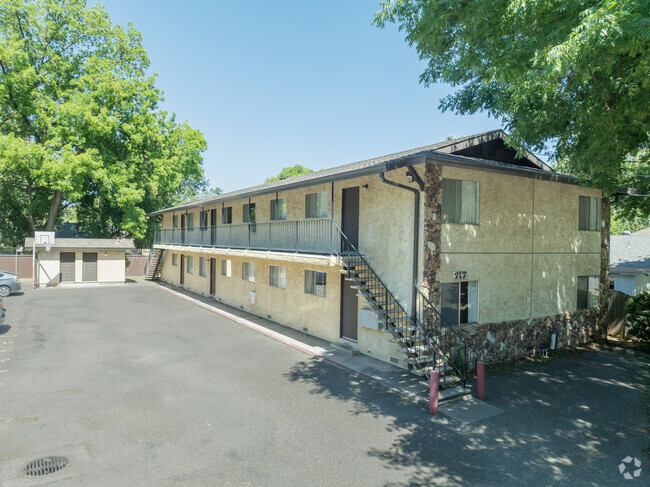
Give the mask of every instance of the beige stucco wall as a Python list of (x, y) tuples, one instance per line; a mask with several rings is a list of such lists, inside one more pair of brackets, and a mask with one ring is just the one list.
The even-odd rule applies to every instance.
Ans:
[[(79, 283), (83, 281), (83, 252), (97, 252), (98, 257), (97, 262), (97, 282), (116, 283), (125, 282), (125, 250), (86, 250), (82, 251), (74, 250), (61, 250), (64, 252), (75, 252), (75, 282)], [(44, 250), (38, 250), (38, 258), (37, 262), (38, 276), (38, 280), (41, 286), (50, 286), (59, 284), (60, 264), (60, 250), (52, 250), (48, 252)]]
[(480, 185), (480, 225), (442, 224), (440, 283), (455, 282), (453, 272), (467, 271), (466, 280), (479, 280), (479, 322), (484, 323), (537, 317), (577, 310), (577, 276), (600, 275), (600, 232), (578, 231), (579, 195), (601, 197), (601, 191), (575, 185), (452, 167), (442, 167), (443, 178), (478, 181)]

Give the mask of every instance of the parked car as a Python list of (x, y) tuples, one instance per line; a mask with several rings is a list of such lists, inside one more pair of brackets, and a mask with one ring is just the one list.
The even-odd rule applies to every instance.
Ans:
[(3, 306), (3, 301), (1, 296), (0, 298), (0, 325), (4, 324), (5, 316), (5, 310)]
[(17, 274), (4, 271), (0, 271), (0, 297), (4, 297), (8, 296), (12, 293), (18, 292), (21, 288), (21, 285), (19, 275)]

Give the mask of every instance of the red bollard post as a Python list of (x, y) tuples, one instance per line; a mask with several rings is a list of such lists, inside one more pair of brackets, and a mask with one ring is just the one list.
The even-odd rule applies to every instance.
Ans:
[(438, 410), (438, 401), (439, 389), (440, 371), (436, 370), (431, 373), (430, 378), (430, 384), (429, 407), (429, 413), (435, 415), (437, 414)]
[(486, 399), (486, 395), (485, 372), (485, 364), (479, 361), (477, 364), (477, 383), (478, 399)]

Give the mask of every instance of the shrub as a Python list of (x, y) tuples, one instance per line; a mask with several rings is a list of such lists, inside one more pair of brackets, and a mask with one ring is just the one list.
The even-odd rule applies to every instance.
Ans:
[(627, 318), (630, 324), (630, 333), (640, 339), (646, 341), (650, 341), (650, 291), (646, 291), (631, 298), (626, 305)]

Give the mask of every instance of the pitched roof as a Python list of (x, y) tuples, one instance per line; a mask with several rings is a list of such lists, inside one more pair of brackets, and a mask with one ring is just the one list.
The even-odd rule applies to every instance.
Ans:
[(643, 235), (650, 236), (650, 227), (646, 227), (648, 228), (642, 229), (640, 230), (632, 233), (632, 235), (637, 236), (641, 236)]
[[(55, 250), (77, 249), (82, 250), (131, 250), (135, 249), (134, 243), (132, 239), (104, 239), (82, 238), (55, 238), (55, 241), (51, 248)], [(25, 249), (33, 248), (33, 237), (25, 238)], [(45, 248), (45, 245), (40, 244), (36, 246), (39, 249)]]
[(637, 274), (650, 272), (650, 235), (634, 235), (614, 235), (610, 237), (610, 268), (611, 272)]
[(217, 202), (231, 200), (261, 194), (266, 194), (301, 186), (313, 185), (341, 179), (345, 179), (380, 171), (386, 164), (395, 162), (417, 155), (433, 154), (451, 156), (457, 161), (479, 162), (489, 166), (499, 166), (510, 169), (517, 169), (524, 172), (537, 171), (541, 173), (555, 174), (552, 168), (532, 154), (526, 153), (526, 164), (520, 165), (509, 163), (500, 163), (496, 161), (464, 156), (457, 156), (453, 154), (478, 145), (497, 140), (505, 140), (506, 136), (501, 129), (444, 141), (408, 150), (342, 165), (327, 169), (242, 189), (184, 204), (150, 213), (146, 216), (159, 215), (166, 212), (194, 208)]

